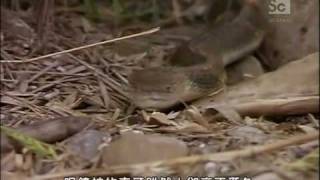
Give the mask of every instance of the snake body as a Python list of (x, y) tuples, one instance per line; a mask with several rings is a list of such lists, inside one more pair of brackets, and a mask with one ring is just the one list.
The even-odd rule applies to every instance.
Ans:
[(187, 102), (208, 94), (215, 92), (223, 87), (225, 80), (225, 66), (247, 55), (258, 47), (264, 38), (266, 20), (257, 6), (252, 0), (246, 0), (242, 9), (236, 18), (230, 22), (224, 23), (220, 26), (214, 27), (203, 34), (194, 38), (188, 43), (179, 47), (169, 61), (167, 66), (149, 68), (133, 71), (129, 78), (129, 90), (130, 96), (134, 104), (141, 108), (146, 109), (159, 110), (169, 108), (181, 102)]

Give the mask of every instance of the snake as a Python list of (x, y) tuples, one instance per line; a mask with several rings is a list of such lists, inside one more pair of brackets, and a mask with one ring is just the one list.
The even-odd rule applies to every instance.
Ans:
[(207, 95), (214, 94), (225, 87), (226, 78), (225, 67), (230, 64), (248, 55), (258, 48), (265, 37), (266, 31), (266, 17), (262, 14), (255, 0), (245, 0), (242, 8), (237, 16), (232, 20), (210, 29), (178, 47), (174, 54), (168, 61), (167, 65), (157, 67), (153, 67), (132, 71), (128, 78), (129, 84), (129, 96), (134, 105), (142, 109), (151, 110), (160, 110), (169, 109), (180, 103), (189, 102)]

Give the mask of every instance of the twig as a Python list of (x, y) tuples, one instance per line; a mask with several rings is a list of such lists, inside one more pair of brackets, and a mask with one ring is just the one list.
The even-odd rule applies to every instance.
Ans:
[(63, 54), (69, 53), (71, 52), (80, 50), (93, 47), (96, 46), (110, 43), (114, 42), (131, 38), (145, 35), (149, 34), (154, 33), (160, 30), (160, 28), (158, 27), (146, 31), (135, 34), (130, 35), (112, 39), (101, 42), (90, 44), (87, 45), (74, 48), (58, 52), (52, 53), (38, 57), (33, 58), (25, 60), (1, 60), (0, 63), (27, 63), (39, 60), (50, 57)]
[(99, 77), (97, 77), (98, 85), (99, 83), (100, 92), (102, 100), (103, 100), (104, 108), (108, 110), (110, 105), (111, 99), (108, 91), (106, 86), (105, 85)]
[(23, 107), (28, 108), (38, 115), (39, 116), (43, 116), (43, 113), (44, 115), (46, 111), (42, 108), (38, 106), (31, 102), (30, 102), (26, 99), (17, 97), (9, 93), (0, 93), (1, 96), (7, 96), (16, 100), (20, 102), (21, 104), (18, 105), (19, 108)]
[[(109, 87), (117, 92), (124, 98), (121, 99), (126, 100), (127, 98), (127, 96), (125, 92), (124, 92), (116, 81), (105, 74), (100, 70), (96, 68), (88, 63), (82, 60), (71, 54), (67, 54), (69, 57), (75, 60), (86, 67), (90, 70), (97, 74), (98, 75), (102, 77), (101, 80), (107, 84), (108, 86)], [(59, 47), (55, 47), (58, 49), (59, 49)]]
[(129, 165), (112, 166), (105, 169), (94, 169), (74, 171), (68, 172), (64, 172), (33, 177), (30, 179), (37, 180), (46, 180), (50, 179), (74, 176), (88, 175), (93, 176), (102, 176), (122, 174), (126, 174), (138, 170), (158, 168), (162, 166), (171, 166), (192, 164), (201, 162), (214, 161), (229, 161), (237, 158), (241, 158), (259, 155), (259, 154), (268, 153), (275, 151), (288, 146), (306, 143), (310, 141), (318, 139), (319, 135), (319, 131), (315, 133), (312, 133), (301, 135), (296, 136), (270, 144), (263, 145), (250, 147), (242, 150), (238, 150), (226, 152), (216, 153), (201, 155), (196, 155), (168, 160), (162, 161), (157, 161), (149, 163), (145, 163)]
[(314, 126), (315, 128), (319, 128), (319, 121), (315, 119), (315, 117), (311, 114), (309, 112), (308, 117), (308, 118)]
[(30, 92), (33, 94), (34, 94), (40, 91), (42, 91), (46, 89), (56, 85), (59, 84), (63, 83), (64, 82), (69, 79), (71, 78), (69, 77), (62, 77), (62, 78), (55, 80), (51, 82), (49, 82), (49, 83), (39, 87), (38, 88), (33, 90), (33, 91)]

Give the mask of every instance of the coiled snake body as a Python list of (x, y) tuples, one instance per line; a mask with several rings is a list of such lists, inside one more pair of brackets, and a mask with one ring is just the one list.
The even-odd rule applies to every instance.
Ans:
[(260, 44), (265, 34), (265, 20), (256, 4), (251, 1), (247, 0), (239, 14), (235, 19), (230, 22), (225, 23), (220, 26), (215, 27), (202, 35), (193, 39), (187, 44), (180, 46), (169, 61), (168, 66), (150, 68), (133, 71), (129, 78), (129, 82), (130, 86), (129, 90), (130, 96), (134, 104), (141, 108), (157, 110), (169, 108), (181, 102), (187, 102), (217, 91), (222, 88), (225, 80), (225, 72), (224, 67), (229, 64), (245, 56), (257, 48)]

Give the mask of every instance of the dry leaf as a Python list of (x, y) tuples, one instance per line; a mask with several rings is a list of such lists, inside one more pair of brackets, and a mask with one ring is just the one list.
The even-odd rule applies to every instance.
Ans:
[(148, 124), (157, 125), (174, 125), (177, 123), (172, 122), (174, 121), (169, 120), (166, 114), (159, 112), (153, 112), (150, 117)]
[(177, 128), (176, 132), (179, 133), (191, 133), (189, 134), (196, 133), (210, 133), (210, 131), (206, 128), (201, 125), (199, 125), (199, 124), (187, 121), (183, 121), (185, 122), (179, 124), (179, 126), (176, 126)]
[(192, 107), (186, 110), (185, 113), (191, 120), (197, 123), (207, 129), (210, 129), (210, 126), (207, 120), (205, 119), (197, 108), (192, 106)]

